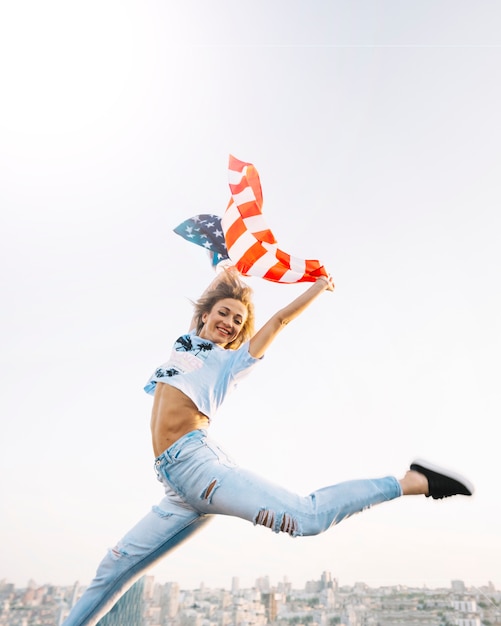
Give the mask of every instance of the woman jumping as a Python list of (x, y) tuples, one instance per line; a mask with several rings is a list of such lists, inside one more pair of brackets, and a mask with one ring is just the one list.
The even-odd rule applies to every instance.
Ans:
[(152, 441), (155, 458), (154, 469), (165, 490), (164, 498), (107, 553), (98, 568), (95, 578), (71, 611), (63, 626), (93, 626), (150, 566), (195, 532), (215, 514), (234, 516), (295, 537), (315, 535), (368, 507), (406, 495), (422, 495), (440, 498), (461, 494), (469, 496), (473, 493), (473, 486), (462, 477), (423, 461), (415, 461), (400, 480), (392, 476), (374, 479), (348, 481), (320, 489), (307, 496), (301, 496), (275, 485), (235, 464), (209, 437), (207, 431), (212, 419), (228, 393), (258, 364), (275, 338), (286, 325), (297, 317), (324, 291), (333, 291), (334, 286), (330, 278), (321, 277), (296, 299), (273, 315), (257, 333), (253, 333), (254, 313), (250, 288), (242, 282), (235, 271), (223, 270), (196, 303), (189, 332), (175, 340), (170, 360), (156, 369), (144, 389), (154, 396), (151, 423)]

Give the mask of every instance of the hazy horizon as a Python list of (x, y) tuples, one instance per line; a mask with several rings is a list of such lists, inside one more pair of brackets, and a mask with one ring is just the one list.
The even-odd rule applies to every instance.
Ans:
[[(239, 589), (245, 589), (258, 587), (260, 583), (260, 579), (267, 579), (271, 588), (276, 588), (283, 584), (290, 584), (293, 589), (304, 589), (307, 583), (320, 581), (324, 571), (319, 573), (317, 577), (306, 579), (297, 584), (286, 575), (282, 576), (281, 578), (275, 579), (264, 573), (249, 584), (245, 576), (235, 575), (225, 584), (213, 586), (202, 580), (195, 586), (184, 586), (180, 585), (180, 590), (194, 590), (204, 588), (212, 589), (210, 588), (232, 589), (233, 579), (238, 579)], [(339, 588), (348, 587), (352, 587), (356, 585), (366, 585), (370, 588), (401, 586), (416, 589), (444, 589), (451, 588), (453, 583), (459, 581), (463, 583), (466, 589), (477, 589), (485, 587), (494, 586), (496, 591), (501, 590), (491, 581), (487, 581), (483, 584), (473, 584), (458, 578), (451, 579), (447, 584), (435, 585), (426, 585), (425, 583), (413, 585), (396, 582), (383, 584), (370, 584), (366, 581), (362, 580), (355, 580), (349, 583), (340, 580), (329, 571), (332, 581), (335, 581)], [(29, 587), (34, 583), (38, 587), (50, 586), (65, 587), (71, 587), (77, 584), (83, 587), (88, 585), (91, 581), (74, 581), (62, 584), (58, 584), (48, 581), (43, 582), (35, 580), (31, 578), (23, 585), (18, 585), (14, 583), (7, 578), (0, 579), (0, 583), (10, 584), (14, 584), (16, 589), (21, 589)], [(144, 576), (153, 577), (155, 584), (179, 583), (176, 579), (161, 580), (154, 574), (154, 570), (145, 572)]]

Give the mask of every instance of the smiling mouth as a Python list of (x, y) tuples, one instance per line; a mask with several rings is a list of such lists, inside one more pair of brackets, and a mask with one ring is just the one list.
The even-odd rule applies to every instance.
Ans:
[(231, 335), (232, 333), (226, 329), (225, 329), (218, 327), (217, 326), (217, 330), (226, 337), (232, 336)]

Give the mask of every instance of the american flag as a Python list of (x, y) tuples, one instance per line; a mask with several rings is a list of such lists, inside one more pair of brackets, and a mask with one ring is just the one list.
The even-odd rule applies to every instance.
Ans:
[(265, 223), (262, 213), (263, 197), (258, 172), (252, 164), (240, 161), (230, 154), (229, 163), (229, 183), (231, 194), (230, 201), (222, 219), (210, 214), (197, 216), (186, 221), (176, 228), (175, 232), (209, 250), (212, 256), (213, 265), (228, 258), (242, 275), (258, 276), (271, 281), (283, 283), (314, 282), (320, 276), (329, 276), (326, 270), (319, 260), (305, 260), (291, 256), (278, 248), (277, 242), (272, 232)]

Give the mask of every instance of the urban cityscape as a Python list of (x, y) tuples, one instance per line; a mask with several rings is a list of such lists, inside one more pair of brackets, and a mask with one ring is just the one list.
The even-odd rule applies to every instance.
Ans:
[[(257, 579), (252, 588), (241, 588), (238, 577), (232, 578), (231, 589), (212, 588), (202, 583), (198, 589), (181, 589), (177, 582), (160, 583), (152, 576), (144, 576), (136, 582), (100, 622), (100, 626), (386, 626), (501, 626), (501, 593), (491, 581), (480, 587), (467, 586), (462, 580), (452, 580), (448, 587), (440, 588), (395, 586), (371, 587), (362, 582), (343, 587), (327, 570), (316, 580), (307, 581), (303, 589), (294, 589), (287, 578), (273, 585), (268, 576)], [(39, 585), (30, 580), (25, 588), (19, 588), (5, 579), (0, 581), (0, 626), (60, 626), (86, 587), (76, 582), (70, 586)]]

